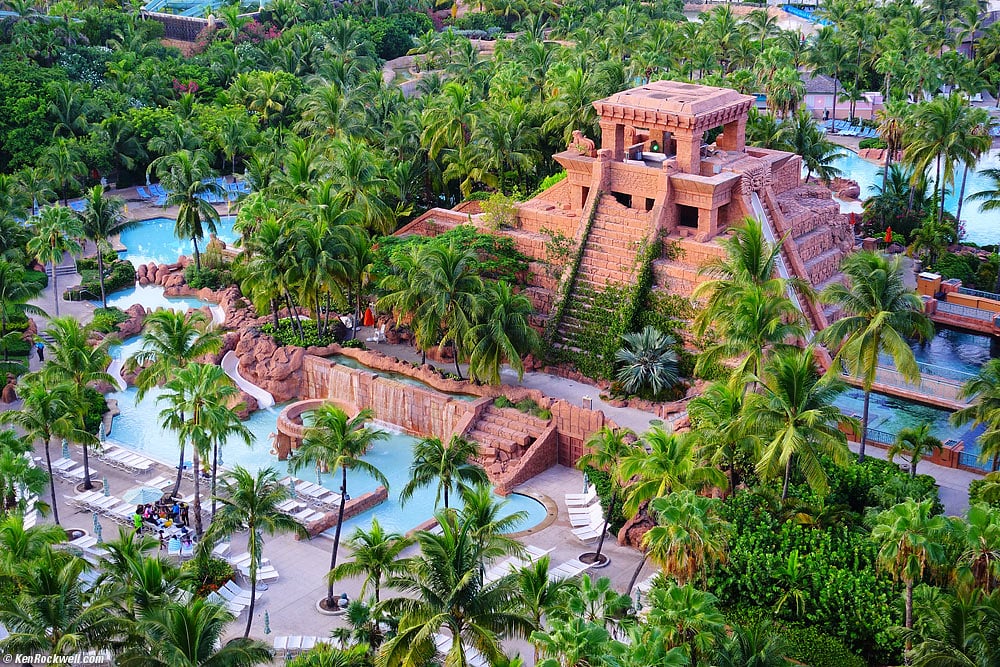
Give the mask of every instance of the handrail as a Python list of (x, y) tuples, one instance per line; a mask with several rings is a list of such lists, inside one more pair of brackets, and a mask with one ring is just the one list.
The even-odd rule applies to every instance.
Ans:
[(946, 301), (939, 301), (937, 305), (937, 310), (942, 313), (955, 315), (988, 322), (993, 322), (996, 317), (1000, 314), (986, 310), (962, 305), (949, 303)]
[(782, 255), (782, 250), (777, 241), (770, 220), (757, 192), (751, 192), (750, 198), (755, 217), (761, 225), (765, 240), (774, 247), (779, 248), (776, 257), (776, 264), (779, 276), (786, 281), (786, 289), (790, 300), (803, 315), (807, 323), (806, 341), (811, 343), (813, 336), (812, 326), (807, 325), (810, 321), (803, 308), (797, 294), (791, 284), (787, 282), (791, 277)]
[(958, 287), (958, 293), (997, 301), (1000, 301), (1000, 294), (986, 291), (973, 289), (965, 287)]

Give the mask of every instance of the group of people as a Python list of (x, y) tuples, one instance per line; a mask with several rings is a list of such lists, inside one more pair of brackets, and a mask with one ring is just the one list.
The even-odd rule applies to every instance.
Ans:
[(137, 533), (141, 533), (146, 524), (150, 524), (150, 529), (161, 529), (165, 527), (178, 526), (182, 527), (182, 532), (186, 532), (189, 522), (189, 508), (187, 503), (170, 500), (163, 500), (143, 505), (137, 505), (133, 518), (134, 527)]

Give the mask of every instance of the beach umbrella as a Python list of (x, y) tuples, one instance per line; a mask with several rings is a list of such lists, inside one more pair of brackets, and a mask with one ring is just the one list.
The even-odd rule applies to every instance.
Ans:
[(583, 493), (588, 493), (589, 489), (590, 482), (588, 474), (584, 471), (583, 477), (584, 485), (583, 489)]
[(68, 443), (66, 439), (62, 439), (62, 458), (70, 458), (71, 455)]
[(290, 490), (292, 498), (297, 498), (298, 494), (296, 486), (296, 478), (292, 477), (290, 479)]
[(322, 471), (318, 464), (316, 467), (316, 481), (317, 485), (322, 485)]
[(102, 479), (103, 489), (104, 494), (106, 497), (110, 496), (110, 491), (108, 479), (105, 475)]
[(122, 497), (124, 501), (138, 505), (153, 503), (162, 499), (164, 492), (160, 489), (154, 487), (140, 486), (129, 490)]
[(99, 441), (103, 443), (105, 441), (106, 435), (103, 419), (99, 425), (98, 435)]
[(38, 201), (36, 197), (34, 198), (33, 199), (33, 205), (32, 214), (34, 215), (38, 215), (39, 209)]
[(267, 610), (265, 610), (264, 619), (264, 634), (270, 634), (271, 632), (269, 614)]

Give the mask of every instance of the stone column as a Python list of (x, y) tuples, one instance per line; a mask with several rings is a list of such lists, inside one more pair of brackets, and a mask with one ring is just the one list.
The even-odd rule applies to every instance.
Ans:
[(679, 169), (684, 173), (693, 174), (700, 174), (701, 146), (703, 133), (700, 132), (689, 135), (675, 134), (676, 146), (676, 158)]
[(728, 123), (723, 126), (723, 133), (717, 137), (716, 144), (718, 149), (729, 151), (742, 151), (745, 149), (746, 137), (746, 117), (742, 117), (735, 121)]
[(625, 129), (623, 125), (614, 121), (601, 120), (600, 125), (602, 133), (602, 149), (607, 149), (611, 151), (611, 158), (616, 161), (620, 161), (624, 158), (625, 144)]
[(716, 207), (711, 209), (698, 209), (698, 232), (697, 239), (700, 242), (707, 241), (717, 236), (718, 230), (719, 211)]

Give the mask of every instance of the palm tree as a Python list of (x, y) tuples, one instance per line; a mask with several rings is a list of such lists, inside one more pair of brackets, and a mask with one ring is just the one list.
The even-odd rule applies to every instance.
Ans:
[(378, 286), (384, 294), (376, 303), (379, 308), (395, 313), (397, 326), (409, 320), (415, 339), (415, 345), (422, 355), (422, 364), (426, 362), (426, 350), (439, 339), (441, 324), (438, 313), (431, 303), (432, 296), (429, 290), (429, 282), (425, 275), (429, 261), (427, 257), (429, 245), (414, 245), (405, 252), (393, 252), (391, 266), (392, 272), (382, 278)]
[(105, 286), (103, 245), (107, 243), (109, 238), (135, 226), (138, 222), (127, 218), (124, 213), (124, 200), (118, 196), (104, 197), (104, 186), (96, 185), (86, 193), (83, 212), (79, 214), (81, 219), (83, 236), (94, 242), (97, 250), (98, 274), (101, 292), (102, 307), (107, 308)]
[(655, 499), (649, 505), (658, 523), (644, 535), (643, 542), (653, 562), (661, 566), (666, 574), (676, 580), (679, 585), (684, 585), (706, 576), (705, 568), (711, 563), (724, 561), (726, 557), (727, 534), (732, 526), (718, 516), (719, 500), (703, 497), (690, 490), (680, 490)]
[(386, 612), (400, 619), (397, 635), (383, 645), (375, 663), (380, 667), (424, 664), (435, 655), (434, 635), (444, 628), (451, 633), (452, 643), (445, 657), (445, 665), (468, 665), (468, 650), (475, 649), (491, 664), (500, 664), (503, 658), (501, 639), (513, 636), (527, 636), (532, 624), (515, 605), (516, 583), (513, 576), (507, 576), (486, 584), (478, 574), (486, 566), (484, 548), (471, 529), (469, 518), (462, 521), (453, 510), (442, 510), (437, 515), (441, 529), (440, 535), (420, 530), (416, 536), (421, 551), (401, 575), (389, 578), (388, 584), (405, 596), (385, 600), (374, 609), (376, 613)]
[(107, 553), (100, 560), (101, 573), (94, 584), (98, 595), (105, 596), (117, 602), (124, 617), (134, 622), (141, 615), (177, 598), (183, 591), (180, 585), (188, 583), (189, 577), (167, 561), (149, 555), (158, 545), (158, 540), (148, 535), (141, 535), (130, 529), (119, 527), (117, 538), (104, 543), (103, 548)]
[[(546, 555), (514, 572), (518, 588), (518, 597), (522, 614), (530, 620), (533, 631), (543, 631), (543, 617), (550, 614), (561, 605), (568, 589), (574, 585), (570, 580), (559, 578), (552, 579), (549, 575), (550, 557)], [(534, 659), (538, 662), (538, 648), (536, 644)]]
[(833, 162), (844, 154), (843, 150), (836, 144), (828, 140), (824, 131), (820, 129), (811, 112), (804, 109), (782, 123), (788, 148), (803, 157), (803, 165), (807, 168), (806, 182), (808, 182), (812, 174), (816, 174), (820, 180), (828, 182), (840, 175), (840, 170), (833, 166)]
[(812, 490), (819, 495), (825, 495), (829, 488), (826, 474), (820, 462), (820, 455), (830, 456), (837, 465), (845, 465), (849, 456), (846, 437), (837, 426), (842, 422), (852, 423), (831, 403), (844, 385), (835, 379), (821, 378), (811, 348), (778, 354), (766, 366), (762, 380), (763, 394), (751, 396), (747, 406), (751, 426), (763, 434), (767, 442), (757, 465), (758, 472), (765, 476), (773, 477), (783, 473), (782, 500), (787, 499), (793, 465), (801, 471)]
[(969, 406), (961, 409), (952, 415), (951, 422), (957, 425), (963, 425), (971, 422), (974, 426), (985, 425), (986, 429), (978, 438), (980, 449), (979, 460), (986, 462), (992, 458), (992, 468), (994, 472), (1000, 470), (1000, 360), (990, 360), (983, 365), (975, 376), (966, 382), (959, 394), (959, 399), (967, 399), (972, 402)]
[(413, 543), (413, 539), (394, 532), (388, 532), (383, 529), (377, 519), (373, 519), (369, 531), (359, 527), (346, 543), (352, 554), (352, 560), (340, 564), (329, 573), (330, 582), (336, 582), (345, 578), (364, 576), (360, 593), (363, 597), (371, 586), (373, 604), (377, 605), (380, 600), (380, 593), (382, 581), (388, 578), (401, 575), (407, 567), (407, 562), (401, 558), (401, 553)]
[(26, 438), (33, 442), (41, 441), (44, 447), (50, 490), (51, 506), (55, 523), (59, 525), (58, 505), (55, 490), (55, 478), (52, 472), (52, 461), (50, 451), (50, 445), (53, 438), (60, 437), (79, 442), (86, 439), (87, 435), (78, 428), (76, 420), (72, 418), (70, 390), (65, 384), (51, 384), (38, 374), (31, 374), (23, 377), (18, 386), (18, 394), (22, 401), (22, 410), (11, 410), (0, 413), (0, 422), (16, 426), (24, 432)]
[(0, 579), (4, 580), (5, 585), (9, 583), (17, 584), (18, 578), (24, 576), (24, 565), (37, 562), (52, 546), (66, 540), (66, 532), (61, 526), (41, 523), (26, 528), (24, 524), (24, 515), (13, 512), (0, 520)]
[(879, 135), (886, 144), (886, 156), (885, 165), (882, 175), (882, 190), (885, 191), (891, 165), (896, 153), (900, 149), (909, 119), (910, 106), (904, 101), (893, 100), (886, 103), (884, 107), (876, 112), (876, 118), (878, 122), (877, 130)]
[(130, 648), (117, 658), (117, 663), (123, 667), (213, 667), (217, 666), (238, 667), (251, 667), (271, 663), (273, 656), (267, 645), (255, 639), (238, 638), (223, 644), (221, 640), (234, 616), (223, 607), (198, 598), (186, 603), (174, 602), (141, 617), (139, 628), (145, 640), (141, 646)]
[(411, 499), (417, 489), (437, 482), (435, 506), (443, 499), (445, 509), (449, 508), (449, 494), (464, 487), (487, 483), (488, 479), (485, 470), (471, 461), (479, 456), (479, 443), (454, 435), (447, 446), (437, 437), (424, 438), (416, 443), (413, 450), (413, 461), (410, 467), (410, 479), (400, 493), (400, 503), (404, 504)]
[(792, 664), (784, 655), (787, 649), (782, 635), (775, 626), (765, 621), (759, 621), (747, 626), (738, 625), (733, 626), (731, 635), (719, 646), (715, 658), (718, 667), (787, 667)]
[(933, 515), (933, 504), (931, 500), (919, 502), (908, 500), (878, 514), (873, 521), (872, 538), (878, 545), (879, 549), (877, 558), (880, 565), (894, 577), (903, 581), (905, 588), (905, 628), (913, 630), (913, 590), (916, 582), (922, 579), (927, 568), (935, 566), (943, 561), (945, 550), (942, 540), (948, 525), (944, 517)]
[(256, 599), (257, 585), (257, 571), (261, 563), (263, 551), (263, 534), (274, 535), (282, 533), (293, 533), (301, 537), (307, 536), (306, 531), (296, 520), (278, 508), (279, 504), (290, 498), (290, 490), (280, 483), (276, 471), (272, 468), (265, 468), (252, 473), (240, 465), (222, 476), (222, 493), (216, 498), (222, 507), (214, 518), (208, 534), (209, 538), (227, 536), (246, 530), (248, 535), (247, 551), (250, 555), (249, 577), (251, 593), (244, 639), (249, 636)]
[(114, 385), (114, 380), (106, 371), (111, 361), (108, 349), (118, 341), (111, 335), (93, 344), (89, 341), (93, 329), (89, 326), (83, 326), (72, 316), (52, 318), (46, 331), (52, 340), (49, 346), (49, 356), (41, 372), (51, 383), (65, 382), (69, 388), (70, 410), (76, 413), (77, 429), (83, 437), (78, 441), (83, 447), (84, 489), (92, 488), (89, 464), (89, 447), (100, 446), (95, 434), (86, 433), (85, 417), (89, 402), (86, 394), (94, 391), (92, 385), (96, 383)]
[(919, 298), (904, 282), (900, 258), (889, 260), (872, 251), (861, 251), (847, 256), (842, 263), (842, 269), (849, 279), (850, 287), (835, 282), (823, 290), (820, 300), (839, 307), (845, 315), (818, 334), (818, 340), (825, 345), (837, 347), (830, 373), (838, 373), (845, 365), (848, 372), (860, 378), (864, 394), (859, 461), (864, 459), (869, 417), (870, 396), (879, 366), (880, 354), (890, 355), (896, 368), (908, 382), (918, 382), (920, 371), (907, 339), (915, 337), (921, 340), (933, 338), (933, 326), (923, 312), (923, 306)]
[(167, 191), (165, 207), (178, 207), (174, 236), (180, 239), (190, 238), (193, 244), (196, 268), (200, 273), (201, 269), (198, 241), (205, 236), (205, 226), (211, 234), (216, 233), (219, 220), (219, 214), (203, 195), (210, 194), (222, 194), (222, 188), (212, 179), (211, 158), (205, 151), (181, 150), (158, 158), (151, 163), (147, 171), (155, 171)]
[[(14, 320), (21, 320), (30, 314), (35, 315), (46, 316), (45, 312), (40, 308), (27, 302), (38, 297), (43, 291), (41, 284), (36, 281), (28, 280), (24, 268), (17, 264), (0, 257), (0, 341), (8, 335), (8, 325)], [(7, 362), (9, 358), (7, 350), (4, 346), (3, 361)]]
[(586, 453), (577, 460), (577, 468), (583, 470), (590, 467), (608, 474), (611, 482), (611, 498), (605, 514), (605, 520), (594, 559), (600, 563), (602, 547), (607, 533), (608, 524), (617, 504), (621, 499), (619, 495), (624, 487), (627, 478), (622, 478), (620, 462), (637, 450), (637, 446), (632, 440), (634, 433), (628, 429), (615, 429), (605, 426), (588, 436), (585, 445)]
[[(340, 469), (342, 474), (341, 499), (331, 558), (330, 571), (336, 570), (338, 552), (346, 502), (348, 498), (347, 481), (348, 470), (358, 470), (369, 475), (388, 490), (388, 482), (385, 477), (374, 465), (361, 458), (375, 442), (387, 438), (387, 433), (365, 426), (374, 416), (370, 410), (361, 410), (354, 418), (349, 418), (346, 412), (334, 405), (325, 404), (316, 409), (312, 426), (306, 429), (301, 446), (294, 453), (288, 466), (293, 473), (310, 464), (329, 471)], [(329, 580), (325, 604), (328, 609), (335, 609), (333, 581)]]
[(755, 453), (758, 441), (752, 429), (748, 429), (747, 418), (743, 411), (745, 392), (742, 382), (715, 382), (708, 386), (701, 395), (691, 400), (688, 405), (688, 413), (694, 427), (691, 434), (694, 439), (698, 454), (713, 465), (722, 465), (727, 472), (728, 480), (727, 489), (735, 494), (737, 489), (736, 458), (742, 453)]
[(61, 262), (65, 253), (74, 254), (80, 252), (81, 247), (77, 239), (83, 236), (83, 230), (80, 221), (69, 208), (57, 205), (53, 205), (42, 210), (40, 214), (30, 219), (29, 224), (34, 227), (34, 235), (28, 240), (27, 251), (40, 262), (50, 264), (55, 306), (55, 315), (59, 317), (59, 303), (61, 299), (56, 271), (56, 264)]
[(504, 281), (490, 282), (484, 284), (476, 309), (480, 315), (475, 324), (469, 329), (465, 346), (470, 350), (469, 361), (469, 377), (474, 381), (484, 381), (490, 384), (501, 384), (500, 369), (505, 362), (517, 372), (519, 381), (523, 378), (524, 368), (523, 357), (538, 350), (540, 342), (537, 332), (530, 326), (529, 319), (533, 309), (530, 300), (522, 294), (515, 293), (512, 287)]
[(59, 138), (48, 147), (42, 155), (40, 161), (47, 174), (49, 182), (53, 185), (56, 191), (62, 194), (64, 205), (68, 205), (68, 198), (71, 192), (77, 188), (80, 180), (86, 175), (86, 168), (84, 163), (80, 158), (79, 151), (75, 144), (69, 142), (64, 138)]
[(433, 318), (442, 323), (443, 333), (439, 346), (451, 343), (454, 349), (456, 373), (461, 380), (462, 375), (459, 363), (464, 356), (464, 343), (468, 333), (475, 323), (480, 304), (476, 297), (483, 291), (482, 279), (474, 272), (475, 254), (470, 250), (462, 250), (453, 242), (448, 245), (430, 244), (423, 258), (427, 262), (422, 276), (426, 282), (420, 287), (429, 297), (424, 307), (433, 314)]
[(36, 560), (24, 564), (24, 576), (19, 578), (20, 593), (0, 607), (0, 621), (9, 631), (9, 636), (0, 642), (0, 651), (10, 654), (31, 654), (40, 653), (56, 656), (66, 656), (89, 650), (103, 650), (113, 646), (125, 629), (124, 621), (112, 613), (114, 605), (110, 599), (92, 598), (86, 594), (80, 576), (90, 566), (83, 559), (56, 551), (48, 545)]
[(895, 442), (887, 452), (889, 461), (893, 462), (895, 457), (901, 454), (906, 455), (910, 462), (910, 476), (915, 478), (917, 465), (922, 459), (936, 451), (941, 451), (943, 447), (942, 442), (937, 438), (930, 434), (930, 423), (925, 423), (915, 427), (902, 429), (896, 436)]
[(956, 578), (959, 582), (981, 590), (987, 595), (993, 594), (995, 582), (1000, 581), (1000, 510), (984, 503), (971, 505), (967, 513), (965, 521), (957, 520), (952, 522), (953, 533), (963, 547), (956, 571)]
[(920, 623), (914, 630), (904, 631), (903, 636), (912, 649), (904, 656), (913, 667), (977, 667), (997, 664), (1000, 659), (1000, 648), (994, 638), (1000, 634), (1000, 615), (998, 611), (1000, 597), (995, 593), (989, 597), (974, 589), (961, 591), (955, 596), (940, 592), (938, 588), (918, 587), (914, 602), (914, 614), (920, 616)]
[(27, 506), (29, 498), (41, 495), (45, 490), (48, 477), (45, 472), (36, 467), (27, 455), (34, 449), (31, 439), (22, 439), (11, 429), (0, 431), (0, 517), (17, 512), (23, 514), (38, 505), (37, 501), (32, 503), (32, 507)]
[(676, 341), (672, 336), (661, 332), (651, 325), (647, 325), (639, 332), (629, 333), (622, 336), (622, 346), (615, 354), (615, 362), (620, 365), (615, 376), (626, 394), (639, 394), (643, 392), (654, 397), (674, 386), (679, 382), (676, 352), (674, 348)]
[(688, 434), (677, 434), (668, 432), (661, 427), (654, 427), (642, 434), (640, 440), (643, 446), (633, 448), (618, 459), (621, 479), (627, 481), (624, 509), (627, 514), (634, 515), (643, 502), (682, 490), (701, 490), (712, 487), (725, 488), (727, 481), (725, 475), (714, 466), (703, 466), (696, 460), (695, 439)]
[(665, 629), (664, 643), (670, 647), (682, 647), (688, 655), (690, 665), (702, 664), (700, 660), (725, 638), (725, 618), (717, 607), (717, 598), (710, 593), (699, 591), (690, 584), (682, 586), (672, 585), (666, 588), (654, 588), (650, 595), (651, 606), (647, 617), (649, 625)]
[(239, 390), (221, 367), (214, 364), (192, 363), (176, 371), (172, 379), (166, 383), (164, 393), (156, 398), (167, 405), (159, 414), (163, 426), (177, 433), (179, 442), (190, 439), (192, 447), (192, 470), (194, 478), (193, 512), (195, 521), (195, 532), (198, 537), (202, 536), (200, 458), (206, 456), (212, 442), (234, 436), (238, 437), (249, 445), (252, 441), (252, 434), (239, 418), (230, 405), (238, 400)]
[[(142, 400), (146, 393), (155, 386), (165, 384), (179, 370), (198, 359), (218, 351), (222, 344), (221, 336), (204, 313), (197, 311), (185, 314), (169, 309), (162, 309), (148, 315), (144, 320), (143, 347), (125, 362), (128, 370), (141, 369), (136, 378), (137, 400)], [(175, 484), (170, 496), (177, 496), (182, 479), (185, 456), (185, 442), (182, 438), (180, 442), (180, 457)]]

